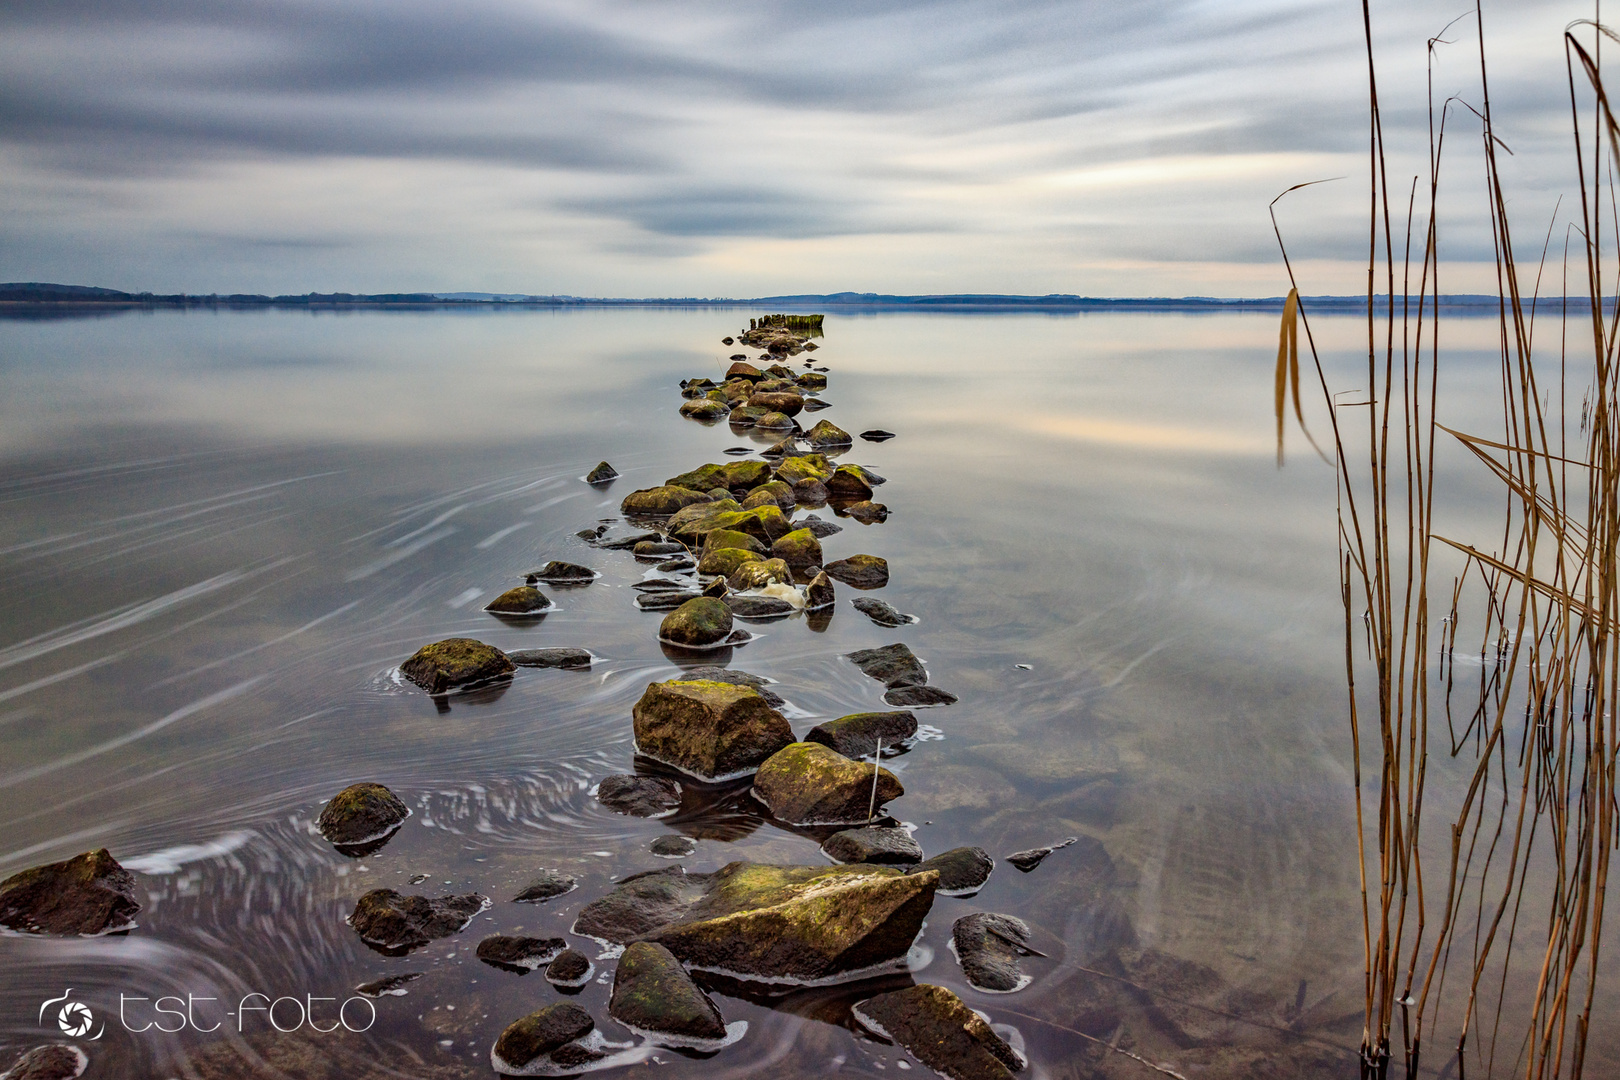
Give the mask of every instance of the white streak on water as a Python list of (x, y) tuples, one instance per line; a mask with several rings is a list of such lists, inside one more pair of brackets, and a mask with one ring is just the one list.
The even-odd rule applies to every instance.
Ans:
[(273, 647), (316, 627), (351, 610), (360, 605), (360, 600), (350, 602), (291, 631), (265, 642), (153, 684), (153, 688), (169, 685), (226, 664), (266, 648)]
[(420, 535), (434, 529), (469, 507), (471, 503), (464, 503), (439, 515), (427, 523), (387, 543), (385, 547), (398, 547)]
[(102, 823), (88, 829), (52, 838), (19, 850), (8, 852), (0, 856), (0, 865), (4, 865), (27, 858), (52, 848), (75, 846), (88, 839), (118, 830), (128, 823), (128, 819), (119, 819)]
[(222, 835), (214, 840), (196, 844), (174, 846), (143, 856), (122, 860), (122, 865), (127, 869), (140, 873), (151, 875), (175, 874), (185, 865), (230, 854), (244, 846), (256, 836), (252, 831), (236, 830)]
[(66, 680), (122, 658), (126, 653), (118, 652), (33, 681), (0, 693), (0, 702), (7, 701), (31, 692)]
[(475, 545), (476, 550), (486, 550), (493, 546), (507, 536), (531, 524), (530, 522), (520, 522), (511, 526), (497, 531)]
[(523, 513), (527, 514), (535, 513), (570, 499), (580, 496), (583, 492), (572, 492), (551, 498), (531, 507), (527, 508)]
[(456, 532), (456, 528), (447, 526), (431, 532), (410, 544), (396, 550), (387, 555), (352, 572), (344, 578), (346, 582), (354, 582), (368, 578), (376, 573), (408, 558), (423, 549)]
[(448, 602), (448, 606), (453, 609), (457, 609), (479, 598), (483, 593), (482, 588), (474, 587), (464, 591)]

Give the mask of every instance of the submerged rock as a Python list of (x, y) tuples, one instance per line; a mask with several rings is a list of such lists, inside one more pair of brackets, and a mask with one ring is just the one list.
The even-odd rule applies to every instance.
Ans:
[[(552, 1004), (509, 1025), (498, 1038), (491, 1051), (491, 1063), (496, 1071), (502, 1073), (533, 1072), (532, 1066), (542, 1057), (555, 1058), (558, 1053), (591, 1033), (595, 1027), (594, 1021), (586, 1011), (571, 1003), (560, 1002)], [(574, 1063), (574, 1055), (564, 1055), (556, 1064), (563, 1065)]]
[(585, 482), (592, 484), (602, 484), (617, 478), (620, 474), (606, 461), (602, 461), (586, 475)]
[(706, 994), (696, 985), (670, 950), (654, 942), (641, 941), (630, 944), (619, 959), (614, 977), (612, 994), (608, 1010), (612, 1018), (638, 1034), (650, 1036), (657, 1043), (659, 1036), (673, 1036), (673, 1046), (690, 1045), (695, 1042), (717, 1043), (726, 1037), (726, 1028), (722, 1015)]
[(459, 932), (479, 913), (489, 906), (488, 898), (480, 894), (453, 895), (431, 899), (420, 896), (405, 896), (391, 889), (371, 890), (360, 897), (348, 921), (365, 942), (386, 950), (401, 950), (417, 947)]
[(735, 617), (757, 619), (776, 618), (792, 614), (799, 609), (787, 600), (772, 596), (732, 594), (725, 597), (725, 602)]
[(845, 655), (866, 675), (884, 683), (887, 687), (918, 686), (926, 684), (928, 678), (926, 669), (908, 647), (901, 642), (882, 647), (858, 651)]
[(896, 437), (895, 433), (882, 429), (870, 429), (859, 434), (863, 440), (874, 442), (881, 442)]
[(752, 688), (774, 709), (779, 709), (785, 704), (784, 700), (769, 688), (769, 681), (763, 678), (737, 669), (707, 666), (691, 668), (685, 671), (681, 677), (683, 681), (711, 681)]
[(575, 877), (556, 871), (548, 870), (536, 877), (513, 898), (513, 902), (522, 903), (540, 903), (571, 892), (578, 886)]
[(513, 664), (520, 666), (571, 669), (590, 669), (593, 658), (592, 654), (585, 649), (572, 647), (554, 647), (538, 649), (518, 650), (506, 654)]
[(665, 858), (682, 858), (696, 851), (696, 841), (690, 837), (678, 834), (670, 834), (656, 838), (650, 845), (649, 849), (652, 854)]
[[(853, 761), (818, 743), (795, 742), (779, 751), (759, 767), (752, 790), (755, 797), (767, 806), (777, 819), (794, 825), (839, 824), (866, 822), (877, 809), (904, 794), (904, 789), (893, 773), (876, 765)], [(875, 785), (873, 770), (878, 770)]]
[(388, 788), (378, 783), (362, 782), (348, 786), (328, 801), (318, 817), (317, 825), (322, 836), (340, 848), (365, 845), (392, 835), (411, 814), (410, 809)]
[(634, 545), (633, 553), (636, 558), (645, 559), (651, 559), (688, 553), (685, 545), (676, 541), (660, 540), (642, 540)]
[(406, 972), (363, 983), (355, 987), (356, 992), (366, 997), (375, 998), (386, 996), (406, 996), (408, 992), (402, 987), (423, 977), (424, 972)]
[(597, 786), (597, 798), (604, 805), (620, 813), (632, 816), (653, 818), (666, 816), (675, 812), (681, 804), (681, 785), (675, 781), (659, 777), (621, 774), (607, 777)]
[(915, 736), (919, 727), (914, 715), (907, 711), (899, 710), (888, 712), (866, 712), (847, 715), (816, 726), (806, 735), (805, 740), (827, 746), (843, 756), (853, 759), (875, 754), (879, 741), (886, 747), (892, 747)]
[(966, 896), (978, 892), (989, 878), (994, 868), (994, 859), (982, 848), (969, 846), (952, 849), (924, 861), (909, 871), (933, 870), (939, 873), (939, 890), (943, 895)]
[(633, 550), (647, 543), (658, 543), (663, 540), (661, 534), (655, 531), (646, 531), (627, 536), (615, 538), (611, 540), (601, 540), (596, 546), (603, 550)]
[(89, 1063), (88, 1055), (76, 1046), (68, 1044), (53, 1044), (35, 1047), (22, 1055), (4, 1074), (0, 1074), (0, 1080), (73, 1080), (83, 1074)]
[(523, 585), (508, 590), (502, 593), (483, 608), (486, 612), (508, 615), (527, 615), (543, 613), (553, 607), (553, 602), (535, 587), (528, 585)]
[(934, 707), (955, 704), (959, 700), (957, 696), (938, 687), (928, 685), (893, 686), (884, 693), (884, 701), (889, 705), (902, 708)]
[(1024, 873), (1028, 873), (1037, 867), (1053, 852), (1077, 843), (1079, 838), (1072, 836), (1052, 845), (1020, 851), (1006, 857), (1006, 861)]
[(853, 600), (853, 606), (871, 619), (876, 625), (887, 628), (892, 628), (911, 623), (916, 621), (915, 617), (900, 612), (885, 601), (874, 598), (863, 597)]
[(0, 926), (21, 933), (63, 935), (100, 935), (134, 928), (133, 918), (141, 908), (134, 895), (135, 877), (118, 863), (104, 847), (66, 860), (23, 870), (0, 882)]
[(1013, 916), (980, 912), (957, 919), (952, 928), (952, 945), (965, 977), (974, 988), (988, 992), (1009, 993), (1024, 988), (1030, 980), (1019, 967), (1019, 958), (1034, 953), (1027, 945), (1030, 932), (1028, 925)]
[(924, 1065), (954, 1080), (1007, 1080), (1026, 1065), (1016, 1052), (991, 1030), (989, 1024), (948, 989), (928, 984), (918, 984), (902, 990), (881, 994), (853, 1006), (854, 1017), (871, 1031), (903, 1047)]
[(552, 560), (536, 570), (527, 571), (527, 575), (549, 583), (567, 585), (587, 584), (594, 580), (596, 575), (592, 569), (581, 565), (557, 560)]
[(612, 942), (652, 941), (663, 945), (685, 965), (746, 978), (783, 982), (811, 982), (836, 980), (906, 956), (931, 906), (938, 876), (926, 873), (907, 876), (892, 868), (871, 866), (779, 866), (734, 862), (711, 874), (687, 874), (680, 866), (638, 875), (619, 884), (612, 893), (584, 907), (575, 925), (576, 932)]
[(554, 985), (565, 987), (580, 987), (587, 983), (594, 971), (594, 967), (589, 958), (576, 949), (568, 948), (559, 953), (548, 965), (545, 972), (545, 979)]
[(733, 624), (731, 610), (721, 601), (705, 595), (684, 603), (665, 617), (660, 627), (659, 639), (675, 645), (687, 647), (702, 647), (715, 645), (725, 640), (731, 632)]
[(859, 554), (824, 565), (824, 569), (834, 578), (859, 589), (875, 589), (887, 585), (889, 578), (887, 561), (879, 557), (864, 554)]
[(636, 751), (697, 778), (713, 781), (752, 773), (771, 756), (794, 741), (789, 723), (752, 687), (724, 682), (681, 680), (650, 684), (633, 710)]
[(508, 676), (516, 669), (504, 652), (474, 639), (464, 638), (450, 638), (422, 647), (399, 667), (401, 674), (430, 693), (438, 694)]
[(567, 947), (566, 941), (561, 938), (539, 938), (520, 936), (492, 935), (481, 940), (476, 949), (477, 959), (493, 966), (522, 971), (533, 971), (549, 963)]
[(628, 515), (647, 517), (668, 517), (691, 505), (711, 501), (705, 493), (667, 485), (632, 492), (621, 503), (621, 512)]
[(903, 865), (920, 863), (925, 853), (907, 829), (900, 827), (867, 827), (841, 831), (832, 835), (822, 845), (823, 854), (841, 863), (852, 863)]
[(835, 591), (830, 577), (823, 571), (819, 571), (812, 579), (806, 588), (806, 611), (817, 611), (831, 608), (835, 603)]
[(635, 603), (639, 611), (673, 611), (692, 599), (700, 598), (703, 594), (695, 589), (681, 589), (638, 594)]
[(823, 557), (820, 542), (809, 529), (797, 529), (784, 535), (771, 545), (771, 556), (784, 561), (789, 567), (800, 568), (820, 565)]

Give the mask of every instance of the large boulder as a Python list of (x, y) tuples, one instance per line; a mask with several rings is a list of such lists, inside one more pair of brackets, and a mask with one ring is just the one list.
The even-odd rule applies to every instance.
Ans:
[(864, 554), (858, 554), (825, 565), (824, 569), (834, 578), (859, 589), (871, 589), (883, 587), (888, 583), (889, 576), (887, 562), (883, 558)]
[(494, 647), (471, 638), (450, 638), (422, 647), (401, 665), (400, 673), (431, 694), (441, 694), (457, 688), (474, 685), (509, 676), (516, 669), (505, 653)]
[(913, 943), (932, 904), (937, 876), (929, 874), (906, 875), (885, 866), (780, 866), (735, 862), (709, 874), (687, 874), (680, 866), (638, 875), (621, 882), (611, 893), (584, 907), (575, 924), (575, 932), (617, 943), (657, 941), (687, 966), (762, 981), (807, 982), (859, 976), (862, 971), (903, 959)]
[[(777, 752), (760, 766), (754, 778), (753, 793), (780, 821), (798, 825), (865, 823), (878, 808), (904, 794), (904, 789), (893, 773), (876, 765), (853, 761), (822, 745), (798, 741)], [(878, 770), (875, 785), (873, 769)]]
[(341, 847), (367, 845), (391, 835), (411, 815), (411, 809), (384, 785), (364, 781), (346, 787), (331, 799), (321, 811), (317, 824), (323, 838)]
[(706, 493), (667, 485), (631, 492), (621, 503), (621, 512), (627, 515), (649, 517), (668, 517), (691, 505), (711, 501)]
[(717, 464), (707, 464), (689, 472), (668, 479), (665, 485), (706, 492), (716, 488), (746, 491), (759, 487), (770, 480), (772, 475), (771, 467), (766, 462), (749, 460)]
[(1019, 959), (1033, 952), (1028, 946), (1030, 927), (1017, 917), (995, 913), (979, 912), (959, 918), (952, 926), (953, 950), (970, 985), (982, 991), (1009, 993), (1026, 987), (1032, 979), (1020, 969)]
[(727, 527), (726, 522), (736, 520), (730, 516), (740, 513), (740, 503), (730, 498), (691, 505), (672, 515), (665, 526), (672, 537), (690, 548), (700, 547), (708, 532), (716, 528)]
[(385, 951), (403, 951), (458, 933), (478, 914), (490, 906), (489, 898), (479, 894), (452, 895), (431, 899), (417, 895), (407, 896), (385, 888), (370, 891), (360, 897), (348, 921), (364, 941)]
[(639, 753), (699, 778), (712, 781), (747, 775), (794, 740), (790, 725), (754, 687), (715, 681), (674, 680), (650, 685), (633, 710), (635, 745)]
[(884, 712), (865, 712), (848, 715), (814, 726), (805, 737), (805, 741), (821, 744), (848, 758), (859, 758), (875, 753), (881, 740), (883, 746), (892, 747), (916, 735), (918, 728), (915, 716), (909, 711), (897, 710)]
[(681, 677), (683, 681), (710, 681), (749, 687), (759, 693), (772, 708), (779, 709), (785, 704), (784, 700), (769, 688), (769, 680), (737, 669), (720, 667), (706, 666), (687, 669)]
[(819, 541), (809, 529), (797, 529), (782, 536), (771, 545), (770, 556), (785, 562), (788, 566), (796, 568), (806, 568), (820, 565), (823, 557), (822, 549)]
[(922, 663), (904, 643), (895, 643), (884, 647), (856, 651), (845, 656), (865, 674), (883, 683), (889, 688), (925, 685), (929, 676)]
[[(574, 1057), (563, 1053), (593, 1031), (595, 1024), (588, 1012), (572, 1003), (558, 1001), (509, 1025), (498, 1038), (491, 1050), (491, 1065), (498, 1074), (556, 1075), (570, 1070), (569, 1065), (578, 1064)], [(539, 1062), (540, 1058), (557, 1058), (554, 1062)]]
[(702, 1047), (722, 1042), (727, 1035), (725, 1021), (715, 1004), (693, 981), (670, 950), (656, 942), (631, 942), (618, 960), (608, 1012), (611, 1017), (635, 1033), (674, 1046)]
[(941, 894), (953, 896), (969, 896), (980, 890), (993, 872), (994, 860), (983, 848), (969, 846), (952, 849), (917, 864), (910, 872), (933, 870), (940, 874), (939, 890)]
[(871, 1031), (902, 1046), (927, 1067), (953, 1080), (1010, 1080), (1013, 1072), (1022, 1070), (1026, 1062), (992, 1030), (987, 1022), (947, 988), (926, 984), (918, 984), (902, 990), (881, 994), (853, 1006), (855, 1018)]
[(131, 929), (140, 906), (134, 895), (135, 878), (104, 847), (66, 860), (20, 871), (0, 882), (0, 926), (21, 933), (64, 935), (96, 935)]
[(659, 639), (671, 644), (692, 648), (713, 646), (725, 640), (732, 631), (732, 615), (730, 609), (721, 601), (712, 597), (701, 596), (684, 603), (664, 618), (660, 627)]

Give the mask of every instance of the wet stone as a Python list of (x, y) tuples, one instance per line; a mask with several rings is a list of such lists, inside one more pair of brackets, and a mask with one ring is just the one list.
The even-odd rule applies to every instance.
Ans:
[(802, 527), (807, 529), (818, 538), (823, 538), (843, 531), (843, 527), (833, 522), (827, 521), (815, 515), (811, 515), (797, 523)]
[(507, 654), (509, 659), (518, 666), (549, 668), (576, 669), (590, 669), (593, 657), (590, 652), (582, 648), (566, 647), (552, 647), (539, 649), (517, 650)]
[(681, 415), (693, 419), (703, 421), (714, 421), (724, 418), (730, 410), (726, 404), (705, 398), (685, 402), (679, 410)]
[(365, 942), (386, 950), (402, 950), (417, 947), (459, 932), (489, 904), (488, 898), (476, 893), (430, 899), (420, 896), (405, 896), (391, 889), (375, 889), (360, 897), (348, 921)]
[(896, 643), (880, 648), (861, 650), (848, 654), (846, 658), (853, 662), (864, 674), (881, 682), (890, 688), (925, 685), (927, 681), (927, 672), (921, 662), (904, 643)]
[(476, 949), (477, 959), (493, 966), (524, 971), (532, 971), (552, 962), (568, 945), (562, 938), (538, 938), (521, 936), (491, 935), (480, 941)]
[(645, 531), (636, 534), (599, 541), (597, 546), (603, 550), (635, 550), (644, 544), (654, 544), (662, 541), (662, 534), (657, 532)]
[(578, 886), (575, 877), (559, 872), (547, 870), (538, 876), (513, 897), (513, 902), (522, 903), (540, 903), (571, 892)]
[(689, 601), (700, 597), (701, 593), (694, 589), (683, 589), (679, 590), (665, 590), (643, 593), (637, 596), (635, 603), (638, 609), (644, 611), (673, 611)]
[(771, 557), (783, 560), (789, 567), (800, 568), (821, 565), (823, 554), (819, 541), (809, 529), (797, 529), (782, 536), (773, 543), (770, 551)]
[(1019, 959), (1034, 952), (1027, 947), (1030, 931), (1027, 924), (1013, 916), (980, 912), (957, 919), (952, 928), (953, 950), (970, 985), (982, 991), (1009, 993), (1022, 988), (1030, 982), (1019, 966)]
[(857, 502), (844, 505), (840, 508), (843, 514), (865, 524), (881, 523), (887, 520), (889, 513), (888, 508), (884, 504), (868, 500), (863, 500)]
[(635, 557), (649, 559), (684, 554), (688, 551), (684, 545), (676, 541), (660, 540), (642, 540), (634, 545), (633, 552)]
[(805, 737), (805, 741), (822, 744), (851, 759), (865, 757), (876, 753), (880, 741), (884, 747), (892, 747), (915, 736), (918, 728), (915, 716), (907, 711), (899, 710), (888, 712), (868, 712), (852, 714), (815, 726)]
[(645, 517), (669, 517), (688, 506), (711, 501), (707, 494), (680, 487), (661, 486), (633, 492), (621, 502), (621, 513)]
[(790, 725), (752, 686), (684, 678), (650, 685), (633, 709), (635, 744), (637, 752), (706, 781), (745, 775), (793, 741)]
[(860, 437), (864, 440), (874, 442), (881, 442), (896, 437), (895, 433), (882, 429), (869, 429), (860, 433)]
[(769, 688), (769, 682), (765, 678), (739, 670), (719, 667), (707, 666), (687, 669), (681, 677), (686, 681), (712, 681), (753, 688), (773, 710), (782, 707), (785, 703), (783, 699)]
[(805, 403), (804, 410), (810, 412), (817, 411), (831, 407), (832, 403), (820, 398), (808, 398)]
[(660, 857), (669, 858), (682, 858), (695, 852), (697, 846), (695, 840), (687, 836), (676, 834), (669, 834), (655, 839), (649, 846), (651, 853)]
[(704, 596), (686, 602), (666, 616), (660, 627), (659, 639), (678, 646), (695, 647), (715, 645), (725, 640), (733, 629), (731, 610), (721, 601), (712, 597)]
[(525, 1069), (542, 1056), (547, 1056), (589, 1034), (595, 1027), (594, 1021), (586, 1011), (571, 1003), (562, 1002), (552, 1004), (509, 1025), (498, 1038), (492, 1050), (492, 1063), (499, 1073)]
[(823, 854), (841, 863), (904, 865), (920, 863), (925, 853), (907, 829), (900, 827), (869, 827), (841, 831), (832, 835), (822, 845)]
[(602, 484), (617, 478), (620, 474), (606, 461), (602, 461), (586, 475), (585, 482), (592, 484)]
[(805, 435), (805, 440), (818, 449), (830, 447), (849, 446), (852, 442), (850, 434), (829, 421), (824, 419), (817, 422)]
[(375, 783), (363, 782), (348, 786), (330, 799), (319, 815), (317, 825), (324, 838), (340, 847), (365, 845), (388, 836), (400, 827), (411, 812), (404, 802), (385, 786)]
[(694, 569), (696, 564), (690, 556), (683, 556), (659, 564), (654, 568), (661, 572), (668, 573)]
[(857, 1020), (869, 1029), (901, 1046), (926, 1066), (953, 1080), (1007, 1080), (1026, 1063), (980, 1017), (948, 989), (928, 984), (919, 984), (856, 1003), (852, 1010)]
[(66, 860), (20, 871), (0, 882), (0, 926), (21, 933), (61, 935), (96, 935), (130, 929), (140, 906), (134, 897), (135, 876), (123, 868), (104, 847)]
[[(754, 779), (753, 796), (768, 807), (775, 818), (794, 825), (845, 824), (868, 821), (871, 812), (904, 794), (903, 786), (891, 771), (871, 764), (853, 761), (818, 743), (798, 742), (785, 747), (761, 765)], [(878, 770), (875, 784), (873, 770)]]
[(654, 942), (634, 942), (627, 947), (619, 960), (615, 971), (609, 1015), (618, 1022), (639, 1032), (675, 1036), (677, 1040), (697, 1040), (717, 1042), (726, 1036), (725, 1023), (717, 1007), (693, 981), (669, 949)]
[(775, 584), (792, 584), (792, 569), (781, 559), (769, 559), (760, 561), (744, 563), (735, 570), (728, 578), (728, 586), (737, 590), (760, 589)]
[(361, 984), (355, 987), (356, 992), (366, 997), (375, 998), (387, 996), (406, 996), (408, 991), (404, 989), (406, 985), (423, 977), (424, 972), (406, 972)]
[(735, 617), (756, 619), (777, 618), (789, 615), (798, 609), (786, 600), (772, 596), (763, 596), (732, 594), (725, 597), (725, 601)]
[(545, 971), (546, 980), (555, 985), (574, 987), (581, 986), (588, 982), (593, 972), (593, 965), (585, 954), (569, 947), (556, 956), (548, 965)]
[(485, 606), (483, 610), (494, 614), (515, 615), (526, 615), (537, 614), (547, 611), (553, 606), (553, 602), (535, 587), (530, 585), (523, 585), (508, 590), (502, 593)]
[(903, 614), (885, 601), (876, 598), (863, 597), (853, 600), (853, 606), (871, 619), (879, 627), (892, 628), (911, 623), (916, 621), (915, 616)]
[(1006, 856), (1006, 861), (1022, 872), (1027, 873), (1035, 869), (1053, 852), (1077, 843), (1079, 838), (1072, 836), (1052, 845), (1024, 850)]
[(552, 560), (540, 568), (524, 572), (526, 577), (531, 576), (543, 581), (554, 584), (587, 584), (595, 579), (595, 573), (590, 568), (564, 561)]
[(818, 571), (806, 587), (806, 611), (830, 609), (836, 602), (835, 589), (829, 576), (823, 571)]
[(658, 777), (622, 774), (607, 777), (597, 786), (597, 798), (604, 806), (623, 814), (639, 817), (661, 817), (674, 813), (681, 804), (681, 785), (675, 781)]
[(822, 567), (835, 579), (859, 589), (873, 589), (887, 585), (889, 578), (887, 561), (879, 557), (862, 554), (858, 554), (826, 564)]
[(515, 667), (502, 651), (479, 641), (467, 638), (450, 638), (422, 647), (401, 665), (399, 670), (403, 676), (430, 693), (441, 694), (451, 690), (480, 684), (510, 675)]
[(984, 849), (977, 847), (959, 847), (945, 852), (928, 859), (914, 867), (912, 872), (923, 870), (935, 870), (940, 874), (939, 890), (942, 894), (958, 896), (970, 895), (982, 888), (994, 870), (994, 860)]
[(0, 1074), (0, 1080), (72, 1080), (82, 1075), (89, 1064), (88, 1055), (76, 1046), (65, 1044), (52, 1044), (33, 1048), (18, 1058), (4, 1074)]
[(904, 686), (892, 687), (884, 693), (884, 703), (901, 708), (919, 708), (943, 706), (957, 703), (959, 697), (949, 692), (934, 686), (925, 685), (921, 686)]

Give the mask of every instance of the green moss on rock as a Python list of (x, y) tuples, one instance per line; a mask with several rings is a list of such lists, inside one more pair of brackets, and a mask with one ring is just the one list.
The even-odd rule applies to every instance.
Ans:
[[(892, 771), (867, 763), (853, 761), (818, 743), (797, 742), (787, 746), (761, 765), (754, 779), (753, 793), (780, 820), (795, 825), (856, 823), (866, 821), (870, 813), (904, 794), (904, 789)], [(874, 804), (873, 769), (878, 771)]]
[(336, 845), (357, 845), (369, 843), (398, 828), (411, 813), (406, 804), (384, 785), (371, 782), (362, 782), (350, 785), (331, 798), (320, 813), (317, 824), (322, 836)]
[(707, 495), (701, 491), (667, 485), (631, 492), (621, 503), (621, 513), (633, 516), (667, 517), (695, 504), (705, 504), (711, 501)]
[(704, 596), (687, 601), (664, 618), (660, 627), (660, 638), (672, 644), (699, 647), (716, 644), (728, 636), (732, 629), (732, 613), (722, 601), (712, 597)]
[(507, 676), (515, 670), (515, 666), (501, 650), (471, 638), (450, 638), (423, 647), (401, 665), (400, 670), (403, 675), (430, 693), (437, 694)]
[(798, 529), (783, 536), (772, 544), (770, 553), (773, 558), (780, 559), (790, 567), (801, 568), (820, 565), (823, 555), (819, 541), (809, 529)]
[[(794, 740), (790, 725), (753, 687), (706, 680), (675, 680), (650, 684), (633, 709), (636, 751), (694, 776), (708, 780), (747, 774)], [(713, 600), (716, 604), (725, 609), (723, 601)]]

